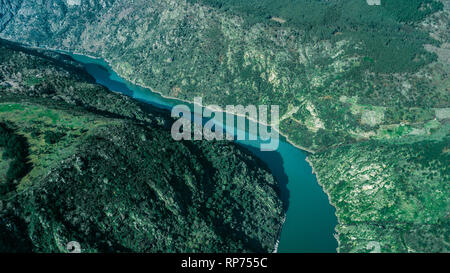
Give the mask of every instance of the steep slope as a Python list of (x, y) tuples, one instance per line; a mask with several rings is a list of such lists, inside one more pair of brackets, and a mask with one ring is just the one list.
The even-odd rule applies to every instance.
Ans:
[(309, 157), (321, 183), (329, 194), (333, 204), (337, 207), (340, 252), (450, 252), (450, 205), (449, 201), (450, 191), (450, 171), (448, 167), (450, 161), (449, 144), (449, 135), (443, 141), (428, 140), (412, 143), (370, 142), (349, 146), (345, 146)]
[[(121, 95), (115, 94), (94, 83), (91, 77), (70, 59), (55, 53), (25, 49), (6, 42), (0, 42), (0, 146), (3, 156), (0, 166), (0, 252), (65, 252), (68, 241), (78, 241), (85, 252), (272, 252), (280, 231), (283, 214), (277, 183), (261, 162), (236, 145), (226, 142), (174, 142), (170, 134), (171, 119), (164, 113), (152, 113), (142, 108), (139, 103)], [(22, 173), (9, 174), (8, 169), (14, 169), (14, 156), (4, 156), (7, 151), (23, 151), (18, 158), (27, 164)], [(7, 179), (3, 179), (2, 173), (8, 173)], [(3, 141), (4, 136), (15, 140)]]
[[(421, 127), (422, 119), (433, 119), (433, 108), (449, 107), (447, 64), (439, 63), (433, 49), (445, 48), (448, 43), (448, 12), (444, 12), (442, 3), (431, 0), (402, 0), (382, 1), (384, 6), (370, 6), (363, 0), (314, 1), (306, 0), (258, 1), (182, 1), (168, 0), (158, 1), (136, 0), (131, 4), (124, 0), (80, 1), (65, 1), (47, 0), (39, 2), (24, 0), (19, 2), (6, 0), (1, 8), (3, 28), (0, 32), (0, 37), (37, 46), (70, 50), (105, 58), (120, 75), (136, 83), (150, 87), (168, 96), (191, 100), (196, 96), (203, 96), (205, 102), (222, 105), (231, 104), (277, 104), (281, 106), (283, 120), (280, 125), (281, 131), (296, 144), (313, 151), (336, 145), (382, 136), (383, 127), (407, 121)], [(411, 112), (408, 118), (389, 114), (400, 110)], [(352, 98), (360, 108), (357, 112), (345, 98)], [(433, 20), (427, 21), (430, 16), (436, 16)], [(442, 34), (430, 36), (430, 32)], [(373, 111), (379, 115), (373, 118)]]
[[(413, 165), (421, 156), (414, 150), (426, 147), (443, 147), (443, 153), (432, 152), (432, 161), (441, 162), (446, 159), (448, 149), (450, 94), (449, 28), (450, 0), (383, 0), (381, 6), (369, 6), (365, 0), (314, 1), (310, 0), (250, 1), (228, 0), (164, 0), (160, 1), (136, 0), (131, 4), (126, 0), (90, 1), (22, 0), (18, 1), (3, 1), (0, 37), (36, 46), (63, 49), (105, 58), (122, 77), (138, 84), (150, 87), (165, 95), (190, 100), (196, 96), (203, 96), (204, 102), (222, 105), (231, 104), (277, 104), (282, 107), (280, 130), (295, 144), (315, 153), (310, 159), (332, 202), (339, 210), (340, 251), (367, 251), (374, 248), (380, 251), (448, 251), (449, 232), (438, 224), (447, 222), (448, 217), (435, 204), (441, 198), (445, 209), (449, 212), (450, 196), (448, 190), (448, 164)], [(378, 166), (404, 166), (409, 169), (417, 168), (422, 174), (398, 175), (393, 171), (387, 178), (378, 172)], [(398, 196), (413, 196), (422, 200), (391, 207)], [(362, 226), (360, 215), (376, 214), (393, 222), (386, 227), (384, 220), (364, 218), (366, 223)], [(373, 186), (370, 199), (366, 199), (365, 192), (358, 189), (359, 185), (368, 189)], [(432, 246), (422, 239), (420, 229), (431, 238)], [(440, 194), (421, 194), (437, 187)], [(395, 216), (409, 212), (407, 220)], [(346, 162), (353, 162), (349, 168), (339, 167)], [(390, 153), (391, 157), (377, 156), (382, 152)], [(405, 155), (401, 160), (395, 156), (397, 152)], [(349, 204), (340, 202), (345, 195)], [(370, 158), (363, 155), (369, 151), (373, 153)], [(410, 230), (414, 235), (404, 240)], [(349, 226), (358, 226), (350, 232)], [(432, 217), (428, 223), (425, 215)]]

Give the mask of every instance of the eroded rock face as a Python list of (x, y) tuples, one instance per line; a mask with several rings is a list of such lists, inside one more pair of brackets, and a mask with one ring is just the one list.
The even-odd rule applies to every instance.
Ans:
[(67, 5), (70, 6), (77, 6), (81, 5), (81, 0), (66, 0)]
[[(369, 136), (384, 137), (378, 127), (402, 123), (402, 117), (386, 118), (370, 124), (359, 122), (369, 109), (362, 108), (386, 107), (396, 111), (396, 107), (407, 109), (420, 108), (426, 112), (429, 107), (439, 108), (448, 106), (449, 97), (443, 86), (431, 84), (445, 77), (447, 69), (440, 60), (439, 65), (430, 65), (437, 57), (424, 49), (424, 44), (436, 44), (428, 32), (446, 33), (448, 13), (439, 11), (433, 21), (439, 20), (440, 28), (431, 27), (427, 29), (420, 27), (427, 16), (443, 8), (438, 5), (427, 5), (418, 14), (412, 10), (402, 10), (406, 0), (396, 1), (382, 7), (368, 5), (363, 1), (348, 3), (344, 1), (286, 1), (293, 14), (278, 14), (284, 10), (269, 1), (260, 4), (261, 10), (243, 3), (244, 8), (231, 5), (221, 9), (228, 2), (214, 1), (222, 4), (210, 6), (203, 1), (153, 0), (136, 0), (131, 3), (125, 0), (82, 1), (30, 0), (9, 1), (2, 6), (0, 37), (37, 46), (69, 50), (107, 59), (115, 71), (128, 80), (152, 88), (165, 95), (190, 100), (201, 95), (205, 103), (222, 105), (233, 104), (267, 104), (280, 105), (281, 114), (284, 118), (279, 128), (292, 142), (313, 152), (344, 143), (365, 139)], [(354, 99), (353, 104), (339, 100), (343, 96)], [(421, 118), (415, 115), (410, 122), (416, 123)], [(432, 52), (440, 52), (438, 47)]]
[(0, 3), (0, 30), (3, 30), (4, 28), (12, 19), (17, 13), (18, 8), (20, 7), (21, 1), (16, 1), (2, 0)]
[(378, 6), (381, 5), (381, 0), (367, 0), (367, 4), (372, 6), (374, 5)]

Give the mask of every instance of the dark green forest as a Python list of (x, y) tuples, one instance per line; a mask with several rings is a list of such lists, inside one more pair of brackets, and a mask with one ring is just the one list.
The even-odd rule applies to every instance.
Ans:
[(382, 1), (382, 6), (369, 6), (365, 0), (341, 0), (331, 1), (309, 0), (282, 0), (276, 1), (260, 0), (188, 0), (192, 2), (200, 2), (225, 11), (230, 11), (243, 16), (249, 25), (260, 23), (281, 24), (270, 19), (276, 17), (286, 21), (285, 25), (290, 26), (302, 32), (306, 39), (339, 41), (344, 38), (350, 38), (362, 42), (364, 47), (356, 50), (361, 56), (366, 56), (364, 65), (375, 72), (389, 73), (396, 72), (411, 72), (416, 71), (425, 64), (435, 61), (436, 57), (423, 49), (423, 44), (435, 42), (426, 34), (412, 27), (413, 24), (422, 20), (427, 16), (443, 8), (443, 3), (433, 0), (392, 0)]
[[(85, 71), (64, 56), (51, 52), (30, 50), (0, 41), (0, 66), (7, 65), (8, 69), (0, 70), (0, 79), (7, 78), (15, 84), (15, 89), (9, 87), (0, 89), (0, 151), (3, 156), (0, 162), (0, 174), (5, 173), (6, 181), (0, 181), (0, 252), (67, 252), (66, 243), (75, 240), (81, 243), (83, 252), (271, 252), (279, 235), (284, 211), (278, 184), (265, 165), (243, 148), (228, 142), (176, 142), (171, 137), (170, 126), (173, 121), (168, 113), (151, 108), (122, 95), (116, 94), (92, 82)], [(31, 88), (29, 79), (36, 78), (39, 72), (50, 75), (34, 81)]]
[(30, 168), (30, 164), (28, 163), (29, 147), (26, 138), (22, 136), (15, 133), (8, 125), (4, 123), (0, 123), (0, 147), (3, 151), (1, 160), (6, 160), (10, 161), (8, 170), (7, 170), (5, 182), (0, 180), (0, 195), (7, 192), (12, 190), (17, 182), (19, 180), (28, 172)]
[[(381, 0), (382, 6), (369, 6), (366, 0), (247, 0), (186, 0), (82, 1), (78, 7), (68, 7), (64, 1), (58, 1), (4, 0), (0, 12), (0, 37), (33, 46), (66, 50), (104, 59), (118, 75), (129, 82), (148, 87), (168, 97), (189, 101), (201, 95), (205, 104), (230, 105), (280, 105), (280, 132), (293, 143), (310, 152), (309, 159), (338, 216), (339, 250), (343, 252), (369, 252), (375, 240), (383, 252), (448, 252), (449, 241), (448, 218), (449, 103), (450, 99), (448, 51), (450, 10), (437, 0)], [(7, 234), (4, 245), (11, 248), (14, 241), (27, 241), (20, 244), (29, 251), (65, 251), (59, 242), (75, 238), (91, 251), (196, 252), (269, 251), (273, 246), (283, 213), (275, 182), (265, 166), (236, 146), (219, 143), (172, 143), (168, 131), (169, 121), (162, 115), (147, 112), (136, 102), (103, 89), (73, 60), (44, 50), (19, 49), (7, 46), (0, 48), (0, 112), (16, 136), (26, 136), (33, 165), (30, 172), (11, 188), (13, 193), (0, 200), (0, 234)], [(2, 173), (6, 175), (8, 161)]]

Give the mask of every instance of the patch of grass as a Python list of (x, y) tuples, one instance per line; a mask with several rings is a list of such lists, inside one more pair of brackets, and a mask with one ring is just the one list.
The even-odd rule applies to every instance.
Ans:
[(75, 111), (55, 109), (40, 105), (20, 103), (0, 103), (0, 121), (5, 121), (17, 125), (19, 134), (23, 135), (27, 140), (30, 145), (30, 150), (29, 161), (34, 167), (20, 182), (17, 189), (21, 190), (30, 185), (34, 178), (41, 176), (47, 168), (51, 167), (52, 162), (58, 162), (58, 158), (73, 151), (74, 147), (80, 137), (89, 135), (91, 131), (104, 125), (115, 123), (113, 120), (89, 113), (82, 113)]
[(2, 103), (4, 104), (0, 104), (0, 112), (9, 112), (17, 110), (24, 110), (24, 106), (20, 104), (14, 104)]
[(33, 77), (32, 76), (24, 80), (24, 83), (28, 86), (34, 86), (42, 82), (44, 82), (44, 79), (43, 78)]

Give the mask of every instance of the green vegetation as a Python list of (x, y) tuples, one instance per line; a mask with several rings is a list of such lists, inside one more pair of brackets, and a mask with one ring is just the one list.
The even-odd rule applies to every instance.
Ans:
[(46, 143), (51, 144), (55, 144), (59, 142), (65, 135), (64, 133), (49, 131), (47, 133), (46, 131), (44, 138)]
[[(382, 7), (367, 5), (365, 0), (320, 1), (304, 0), (284, 0), (278, 1), (262, 0), (225, 0), (192, 0), (192, 2), (199, 2), (207, 4), (225, 11), (230, 10), (243, 16), (249, 25), (270, 22), (275, 25), (280, 24), (272, 18), (282, 18), (286, 25), (294, 28), (310, 39), (329, 40), (333, 42), (348, 38), (361, 41), (361, 49), (349, 49), (362, 56), (362, 65), (359, 69), (369, 69), (375, 72), (386, 73), (410, 71), (416, 71), (426, 63), (436, 59), (430, 54), (423, 49), (423, 43), (433, 43), (429, 36), (418, 30), (402, 24), (419, 22), (427, 16), (443, 8), (442, 3), (431, 0), (392, 0), (382, 1)], [(417, 55), (425, 55), (422, 61), (414, 60)]]
[(388, 12), (394, 15), (396, 19), (402, 22), (418, 22), (422, 20), (427, 16), (443, 8), (443, 3), (437, 1), (429, 0), (387, 0), (382, 2), (382, 4)]
[[(297, 27), (314, 28), (322, 26), (337, 25), (344, 24), (339, 20), (343, 17), (355, 20), (366, 11), (365, 18), (359, 18), (368, 22), (378, 17), (387, 16), (390, 14), (400, 21), (405, 22), (415, 22), (423, 20), (427, 16), (443, 8), (443, 4), (439, 2), (431, 0), (389, 0), (381, 1), (383, 8), (377, 17), (375, 12), (369, 12), (377, 9), (379, 7), (367, 5), (365, 1), (354, 0), (346, 1), (339, 0), (335, 1), (295, 0), (281, 0), (277, 1), (261, 0), (191, 0), (191, 2), (203, 3), (223, 10), (231, 10), (238, 13), (245, 13), (245, 19), (255, 23), (260, 22), (266, 19), (275, 17), (282, 18), (287, 22), (293, 24)], [(344, 7), (349, 14), (343, 14)]]
[[(355, 104), (365, 108), (384, 107), (388, 113), (399, 110), (428, 112), (433, 108), (443, 108), (449, 105), (448, 78), (448, 64), (437, 58), (443, 52), (429, 48), (441, 48), (447, 41), (448, 13), (441, 2), (434, 0), (382, 0), (382, 6), (369, 6), (365, 0), (344, 0), (328, 1), (296, 0), (264, 1), (220, 0), (158, 1), (136, 0), (132, 6), (119, 0), (102, 3), (85, 3), (69, 8), (59, 1), (51, 1), (56, 11), (47, 13), (46, 8), (32, 1), (24, 0), (21, 9), (39, 10), (34, 17), (11, 16), (0, 36), (35, 45), (66, 49), (104, 58), (109, 61), (113, 69), (132, 82), (150, 87), (165, 95), (189, 100), (202, 95), (204, 103), (224, 106), (228, 104), (280, 104), (282, 114), (290, 113), (280, 126), (282, 133), (295, 143), (311, 151), (317, 151), (343, 144), (379, 136), (376, 127), (364, 121), (368, 113), (351, 111), (352, 104), (341, 101), (341, 97), (356, 98)], [(398, 116), (391, 120), (381, 119), (376, 125), (402, 124), (402, 117)], [(422, 122), (423, 118), (418, 116), (412, 123)], [(13, 14), (18, 11), (4, 7)], [(30, 28), (25, 22), (35, 22)], [(297, 112), (287, 112), (299, 108)]]
[(36, 85), (42, 82), (42, 79), (34, 77), (30, 77), (30, 78), (25, 80), (26, 85), (30, 86), (31, 87)]
[(27, 140), (24, 137), (17, 134), (4, 123), (0, 123), (0, 148), (3, 148), (2, 157), (2, 161), (8, 161), (9, 165), (5, 176), (4, 181), (0, 180), (0, 194), (3, 194), (11, 190), (15, 185), (17, 181), (24, 177), (30, 168), (28, 161), (28, 157), (29, 153)]
[[(0, 37), (37, 46), (64, 49), (106, 59), (120, 76), (139, 85), (151, 87), (164, 95), (186, 100), (202, 95), (204, 104), (228, 105), (269, 104), (280, 105), (282, 119), (279, 129), (290, 141), (314, 153), (311, 160), (322, 183), (339, 212), (339, 226), (340, 250), (362, 252), (374, 250), (389, 251), (448, 251), (449, 237), (447, 216), (443, 216), (449, 205), (447, 182), (448, 149), (450, 93), (449, 35), (450, 9), (448, 1), (426, 0), (382, 0), (382, 6), (369, 6), (365, 0), (316, 1), (312, 0), (226, 0), (152, 0), (118, 1), (82, 2), (80, 6), (66, 6), (63, 1), (49, 0), (44, 4), (24, 0), (18, 5), (8, 0), (0, 8), (5, 17), (0, 18)], [(82, 105), (139, 120), (147, 117), (134, 104), (106, 95), (97, 95), (99, 89), (85, 83), (93, 80), (81, 72), (75, 73), (80, 80), (53, 78), (55, 67), (67, 66), (70, 61), (54, 56), (59, 61), (44, 71), (29, 71), (24, 80), (39, 76), (45, 82), (11, 82), (7, 77), (0, 90), (17, 90), (26, 85), (30, 96), (34, 92), (75, 105)], [(0, 53), (0, 58), (6, 66), (13, 67), (18, 60), (8, 63), (9, 55)], [(210, 203), (221, 199), (212, 195), (207, 202), (209, 208), (217, 208)], [(69, 134), (55, 145), (62, 145), (71, 139)], [(222, 207), (208, 217), (221, 216)], [(363, 194), (373, 189), (374, 194), (367, 197)], [(161, 120), (146, 118), (161, 125)], [(420, 150), (428, 151), (429, 155), (423, 155)], [(219, 194), (229, 194), (229, 188)], [(377, 171), (387, 169), (386, 175)], [(54, 132), (65, 132), (54, 127)], [(414, 198), (409, 201), (400, 198)]]
[(368, 252), (374, 250), (370, 247), (374, 242), (381, 247), (380, 252), (449, 252), (450, 232), (449, 212), (450, 180), (450, 172), (448, 166), (450, 159), (449, 146), (450, 140), (448, 136), (442, 141), (422, 141), (411, 144), (398, 144), (394, 142), (377, 142), (373, 141), (356, 145), (344, 146), (309, 157), (325, 190), (329, 193), (333, 203), (337, 208), (340, 252)]
[[(7, 65), (8, 69), (0, 70), (0, 79), (8, 79), (13, 88), (0, 91), (0, 152), (4, 155), (0, 165), (0, 177), (7, 172), (8, 183), (0, 180), (0, 252), (66, 252), (66, 243), (76, 240), (81, 244), (83, 252), (273, 252), (284, 214), (277, 183), (264, 165), (246, 151), (231, 143), (221, 142), (177, 142), (172, 139), (169, 128), (172, 121), (167, 114), (156, 114), (143, 109), (139, 103), (129, 98), (113, 93), (98, 85), (74, 62), (61, 55), (44, 51), (28, 50), (6, 42), (0, 42), (0, 67)], [(53, 75), (31, 88), (26, 79), (37, 73)]]

